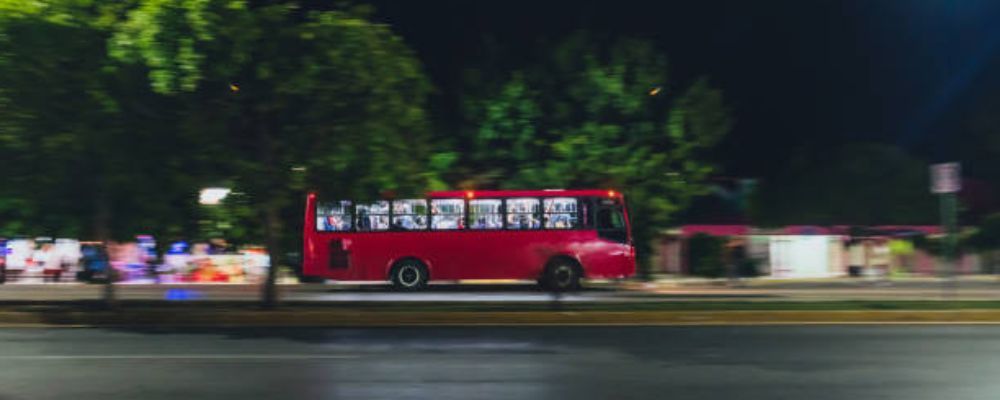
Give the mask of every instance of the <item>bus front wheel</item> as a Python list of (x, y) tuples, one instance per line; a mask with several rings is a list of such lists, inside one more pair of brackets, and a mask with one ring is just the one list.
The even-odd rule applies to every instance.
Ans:
[(553, 291), (571, 291), (580, 288), (581, 270), (576, 262), (566, 259), (559, 258), (549, 262), (544, 271), (540, 282), (545, 289)]
[(429, 276), (427, 269), (420, 261), (412, 259), (407, 259), (396, 263), (391, 272), (390, 280), (395, 288), (399, 290), (418, 290), (426, 288)]

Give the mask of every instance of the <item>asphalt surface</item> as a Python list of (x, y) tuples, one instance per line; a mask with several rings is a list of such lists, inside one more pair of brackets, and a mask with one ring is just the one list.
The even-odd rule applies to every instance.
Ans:
[(399, 399), (792, 399), (994, 399), (1000, 391), (1000, 326), (821, 326), (745, 327), (449, 328), (183, 330), (161, 331), (84, 329), (0, 329), (0, 399)]
[[(746, 281), (731, 287), (723, 282), (693, 284), (671, 281), (648, 283), (630, 282), (624, 285), (604, 284), (588, 286), (586, 290), (561, 295), (562, 302), (582, 303), (691, 300), (696, 301), (731, 300), (764, 301), (912, 300), (1000, 300), (1000, 279), (988, 277), (962, 280), (953, 283), (930, 280), (913, 280), (889, 282), (847, 279), (797, 282), (767, 281)], [(514, 284), (432, 285), (428, 290), (419, 292), (397, 292), (384, 285), (357, 286), (353, 285), (293, 284), (280, 286), (281, 298), (288, 301), (326, 303), (376, 302), (395, 303), (444, 302), (467, 303), (491, 302), (542, 303), (552, 301), (552, 295), (529, 284)], [(119, 299), (125, 300), (242, 301), (252, 302), (260, 300), (261, 286), (250, 284), (188, 284), (184, 285), (116, 284)], [(102, 297), (102, 286), (71, 283), (49, 284), (14, 284), (0, 285), (0, 302), (63, 301), (96, 300)]]

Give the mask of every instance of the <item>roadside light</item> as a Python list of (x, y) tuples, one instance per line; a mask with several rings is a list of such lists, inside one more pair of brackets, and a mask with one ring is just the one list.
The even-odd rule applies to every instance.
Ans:
[(662, 90), (661, 87), (657, 86), (652, 88), (651, 88), (648, 93), (651, 96), (657, 96), (661, 91)]
[(235, 93), (240, 91), (240, 88), (238, 84), (234, 83), (230, 83), (229, 87), (230, 91)]
[(466, 191), (466, 198), (470, 199), (474, 198), (474, 192), (472, 191)]
[(203, 205), (218, 205), (224, 199), (229, 195), (231, 190), (227, 188), (205, 188), (200, 191), (199, 196), (199, 203)]

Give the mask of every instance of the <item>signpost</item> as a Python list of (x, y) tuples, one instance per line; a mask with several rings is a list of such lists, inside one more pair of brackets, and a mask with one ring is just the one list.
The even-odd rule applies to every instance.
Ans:
[(945, 261), (941, 271), (946, 283), (950, 283), (953, 277), (956, 256), (955, 252), (957, 243), (957, 192), (961, 190), (961, 177), (960, 164), (956, 162), (933, 164), (930, 169), (931, 175), (931, 192), (939, 195), (940, 201), (941, 223), (945, 236), (943, 259)]

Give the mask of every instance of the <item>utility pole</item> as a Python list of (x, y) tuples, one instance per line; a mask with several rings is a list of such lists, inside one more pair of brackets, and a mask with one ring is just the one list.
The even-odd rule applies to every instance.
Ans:
[(942, 231), (945, 235), (944, 244), (942, 255), (943, 263), (940, 269), (940, 274), (943, 279), (943, 294), (946, 296), (954, 293), (957, 253), (957, 213), (958, 205), (956, 193), (961, 190), (961, 179), (960, 164), (956, 162), (936, 164), (931, 166), (931, 192), (939, 195)]

